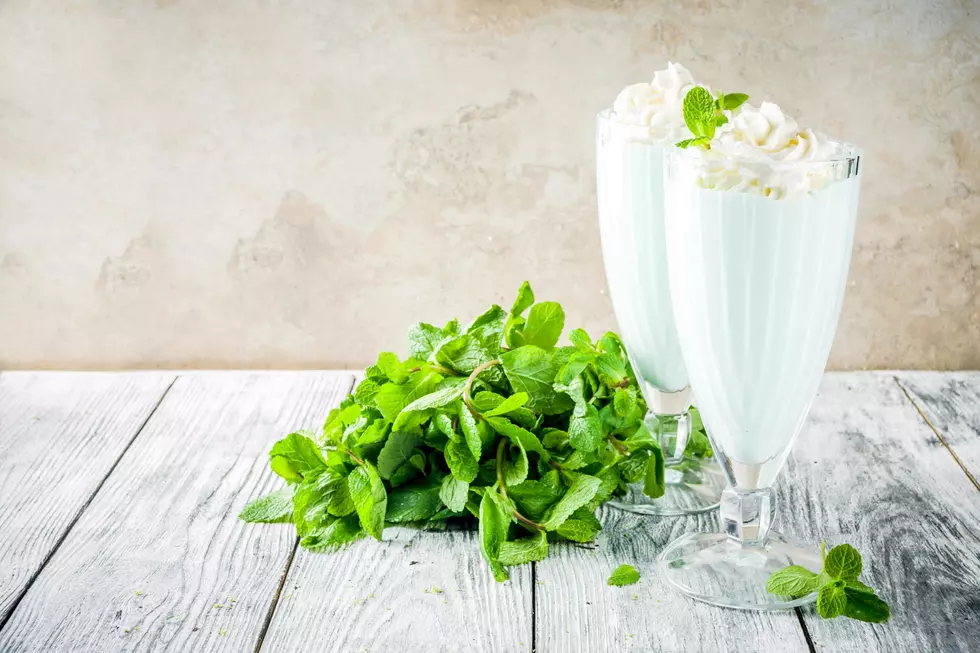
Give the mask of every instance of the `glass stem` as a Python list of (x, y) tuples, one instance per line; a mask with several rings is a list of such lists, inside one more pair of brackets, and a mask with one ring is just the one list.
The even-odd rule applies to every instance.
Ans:
[(733, 540), (738, 542), (744, 547), (753, 547), (762, 545), (766, 540), (774, 519), (776, 502), (771, 488), (744, 490), (729, 487), (722, 492), (720, 508), (720, 518), (722, 530)]
[(657, 434), (667, 465), (679, 464), (683, 457), (691, 431), (691, 419), (688, 411), (678, 415), (657, 415)]

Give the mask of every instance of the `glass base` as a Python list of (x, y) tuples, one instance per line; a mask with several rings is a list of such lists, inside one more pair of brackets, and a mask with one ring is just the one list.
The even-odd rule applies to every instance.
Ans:
[(758, 546), (744, 546), (723, 533), (688, 533), (671, 542), (658, 557), (661, 574), (673, 589), (694, 599), (718, 606), (749, 610), (778, 610), (814, 603), (817, 593), (794, 599), (771, 594), (766, 589), (766, 583), (771, 573), (791, 564), (801, 565), (818, 573), (823, 568), (819, 551), (778, 533), (770, 531), (766, 541)]
[(643, 483), (630, 484), (628, 492), (625, 496), (612, 499), (607, 504), (625, 511), (647, 515), (670, 516), (677, 516), (707, 512), (718, 507), (721, 495), (726, 485), (725, 477), (714, 460), (686, 457), (676, 464), (667, 463), (665, 471), (665, 493), (661, 498), (653, 499), (643, 493)]

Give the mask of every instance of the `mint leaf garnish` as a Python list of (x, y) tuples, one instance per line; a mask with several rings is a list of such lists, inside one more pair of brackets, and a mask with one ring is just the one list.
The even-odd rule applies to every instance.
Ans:
[(860, 554), (850, 544), (842, 544), (831, 549), (824, 562), (824, 572), (833, 579), (852, 580), (856, 581), (860, 575), (862, 568), (862, 560)]
[(743, 93), (733, 93), (724, 95), (720, 108), (726, 110), (734, 110), (746, 102), (749, 96)]
[[(623, 343), (613, 332), (594, 339), (582, 329), (573, 329), (562, 343), (565, 313), (557, 302), (536, 302), (531, 286), (525, 282), (509, 312), (494, 304), (464, 327), (455, 318), (441, 327), (421, 321), (409, 329), (408, 358), (382, 351), (352, 393), (327, 415), (321, 433), (293, 432), (273, 444), (269, 465), (285, 482), (282, 489), (245, 505), (240, 518), (249, 522), (292, 521), (304, 549), (329, 552), (368, 536), (381, 539), (386, 522), (445, 530), (449, 521), (478, 526), (480, 549), (496, 580), (506, 580), (508, 566), (544, 559), (554, 541), (589, 542), (603, 528), (595, 512), (602, 503), (627, 492), (627, 483), (642, 483), (651, 497), (663, 493), (664, 461), (659, 445), (643, 424), (647, 408)], [(712, 455), (699, 420), (693, 415), (689, 452), (700, 457)], [(853, 610), (872, 615), (876, 605), (863, 597)], [(846, 592), (865, 592), (857, 580), (844, 582)], [(636, 582), (628, 571), (622, 582)]]
[(633, 566), (628, 564), (624, 564), (614, 570), (608, 579), (607, 584), (611, 586), (625, 586), (634, 584), (640, 580), (640, 572)]
[(830, 619), (838, 616), (843, 613), (847, 602), (847, 598), (842, 581), (834, 581), (822, 587), (819, 591), (816, 604), (817, 610), (821, 617)]
[(799, 565), (791, 565), (773, 573), (767, 581), (767, 590), (771, 593), (783, 596), (792, 597), (804, 596), (819, 589), (818, 581), (819, 575)]
[(733, 110), (745, 102), (749, 97), (745, 94), (740, 93), (726, 94), (719, 92), (717, 98), (712, 97), (709, 91), (703, 87), (695, 86), (689, 90), (684, 99), (683, 106), (683, 113), (685, 122), (693, 137), (679, 141), (675, 146), (685, 149), (692, 146), (710, 147), (710, 141), (714, 138), (717, 128), (728, 123), (728, 118), (722, 112), (726, 110)]
[(703, 137), (710, 139), (714, 136), (716, 108), (715, 100), (705, 88), (697, 86), (689, 90), (685, 97), (683, 104), (683, 113), (686, 124), (696, 138)]
[(770, 593), (794, 598), (818, 592), (816, 606), (819, 616), (830, 619), (842, 615), (846, 617), (868, 622), (884, 622), (891, 616), (888, 605), (876, 595), (873, 589), (858, 580), (863, 567), (861, 556), (852, 545), (844, 544), (832, 548), (828, 554), (825, 541), (821, 546), (821, 556), (823, 560), (823, 571), (818, 574), (797, 565), (788, 566), (773, 573), (767, 581), (767, 589)]

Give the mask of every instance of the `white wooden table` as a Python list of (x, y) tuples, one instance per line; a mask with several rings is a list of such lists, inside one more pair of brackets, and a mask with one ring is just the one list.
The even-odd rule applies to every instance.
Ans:
[[(475, 532), (436, 533), (389, 528), (383, 544), (367, 539), (337, 554), (312, 554), (299, 548), (291, 525), (245, 525), (236, 516), (247, 501), (280, 486), (268, 468), (267, 451), (276, 438), (299, 427), (316, 428), (353, 385), (350, 371), (273, 373), (0, 373), (0, 652), (211, 651), (421, 652), (822, 651), (980, 651), (980, 373), (852, 373), (827, 375), (779, 483), (779, 528), (804, 539), (854, 543), (871, 566), (867, 579), (892, 606), (892, 620), (882, 625), (819, 619), (811, 608), (777, 613), (753, 613), (713, 608), (672, 594), (655, 574), (654, 557), (668, 540), (688, 530), (715, 528), (713, 516), (656, 519), (603, 510), (604, 531), (595, 546), (554, 546), (547, 561), (514, 569), (510, 582), (496, 584), (480, 556)], [(611, 589), (605, 582), (611, 570), (622, 563), (634, 563), (644, 575), (638, 585)]]

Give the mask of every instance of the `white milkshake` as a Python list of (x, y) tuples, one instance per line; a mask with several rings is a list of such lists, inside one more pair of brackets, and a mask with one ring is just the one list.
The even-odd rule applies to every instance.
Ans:
[(652, 82), (632, 85), (621, 92), (611, 108), (600, 113), (597, 119), (597, 187), (600, 230), (607, 281), (620, 332), (650, 412), (646, 420), (647, 428), (659, 439), (667, 461), (665, 494), (657, 499), (645, 496), (641, 484), (631, 484), (628, 495), (611, 503), (616, 507), (645, 514), (678, 515), (705, 511), (716, 507), (724, 482), (715, 463), (683, 457), (692, 423), (688, 414), (691, 393), (672, 308), (668, 275), (664, 211), (663, 150), (690, 135), (683, 116), (683, 98), (695, 83), (690, 73), (680, 65), (670, 63), (666, 69), (656, 73)]
[(786, 598), (765, 591), (770, 573), (788, 565), (801, 565), (818, 571), (823, 561), (814, 549), (771, 530), (777, 506), (772, 486), (807, 415), (828, 358), (840, 314), (851, 255), (860, 186), (860, 157), (855, 148), (801, 128), (774, 104), (765, 103), (759, 108), (747, 106), (707, 145), (666, 151), (665, 178), (667, 251), (671, 293), (683, 354), (705, 426), (730, 485), (723, 494), (719, 513), (722, 533), (689, 533), (672, 542), (659, 556), (661, 572), (670, 585), (691, 597), (717, 605), (751, 609), (781, 609), (815, 601), (816, 594)]

